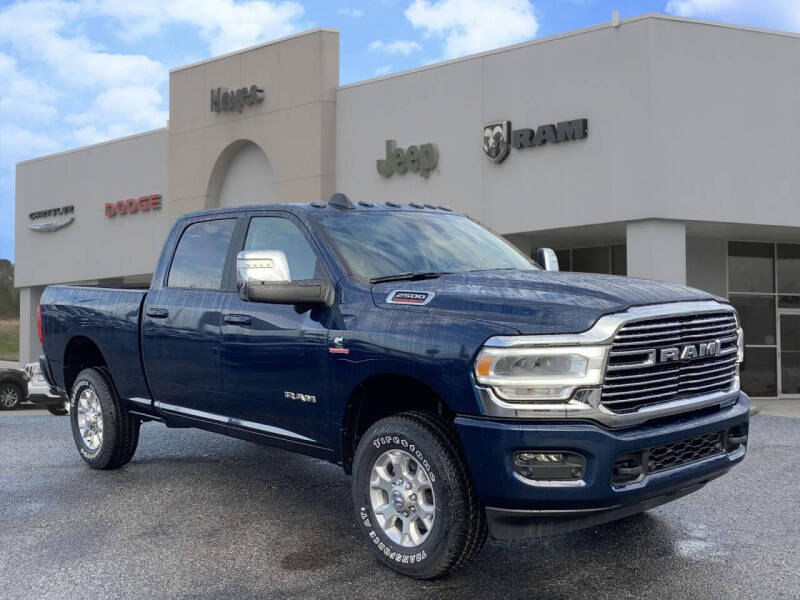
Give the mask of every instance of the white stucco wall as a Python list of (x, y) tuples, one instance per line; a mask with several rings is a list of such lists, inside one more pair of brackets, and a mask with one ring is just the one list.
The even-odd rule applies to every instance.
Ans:
[[(800, 36), (762, 32), (655, 16), (625, 20), (620, 27), (602, 26), (341, 88), (337, 97), (337, 187), (355, 200), (417, 202), (450, 205), (486, 222), (503, 234), (652, 218), (800, 226), (800, 171), (796, 168), (800, 155), (796, 141), (800, 131), (800, 78), (793, 77), (800, 54)], [(588, 139), (511, 151), (504, 163), (494, 165), (481, 152), (482, 125), (507, 118), (515, 129), (580, 117), (589, 119)], [(428, 142), (439, 144), (439, 169), (426, 179), (412, 173), (385, 178), (376, 173), (375, 160), (383, 156), (385, 139), (395, 139), (400, 147)]]

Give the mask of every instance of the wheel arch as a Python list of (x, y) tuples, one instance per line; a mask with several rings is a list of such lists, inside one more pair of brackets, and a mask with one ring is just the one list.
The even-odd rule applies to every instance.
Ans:
[(107, 367), (108, 363), (98, 344), (88, 337), (83, 335), (79, 335), (71, 338), (65, 347), (63, 362), (63, 378), (65, 390), (69, 396), (75, 380), (80, 372), (86, 368), (95, 367)]
[(436, 413), (449, 420), (453, 419), (455, 414), (440, 393), (421, 380), (411, 376), (393, 373), (371, 374), (357, 384), (352, 391), (345, 406), (340, 431), (340, 445), (341, 461), (346, 473), (350, 473), (355, 450), (362, 435), (372, 424), (381, 419), (397, 413), (415, 410)]

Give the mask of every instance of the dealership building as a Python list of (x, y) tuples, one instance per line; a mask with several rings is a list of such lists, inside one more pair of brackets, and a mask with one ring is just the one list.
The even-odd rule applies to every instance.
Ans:
[(165, 128), (18, 163), (16, 172), (15, 283), (21, 290), (20, 358), (23, 363), (40, 355), (34, 313), (45, 285), (56, 283), (131, 285), (148, 283), (170, 224), (182, 213), (214, 207), (327, 200), (337, 190), (357, 201), (446, 205), (482, 221), (530, 255), (540, 246), (556, 248), (562, 270), (623, 274), (685, 283), (729, 299), (742, 315), (746, 344), (741, 386), (754, 397), (800, 398), (800, 42), (799, 35), (654, 15), (644, 15), (340, 87), (338, 31), (321, 28), (173, 70), (169, 80), (169, 120)]

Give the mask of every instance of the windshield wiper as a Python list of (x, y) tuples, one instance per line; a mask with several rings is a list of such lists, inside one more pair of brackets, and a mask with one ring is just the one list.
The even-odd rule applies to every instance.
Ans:
[(446, 274), (448, 272), (411, 272), (399, 274), (390, 275), (371, 278), (369, 281), (374, 284), (378, 283), (396, 281), (411, 281), (429, 279), (434, 279)]

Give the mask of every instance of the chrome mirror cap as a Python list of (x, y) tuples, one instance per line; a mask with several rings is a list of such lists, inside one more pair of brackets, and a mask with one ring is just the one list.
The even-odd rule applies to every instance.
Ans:
[(287, 260), (284, 252), (279, 250), (250, 250), (237, 253), (237, 289), (240, 297), (247, 300), (247, 289), (249, 285), (259, 285), (265, 283), (287, 283), (291, 281), (291, 276)]
[(559, 266), (556, 254), (551, 248), (538, 248), (536, 255), (536, 261), (545, 271), (559, 271)]

